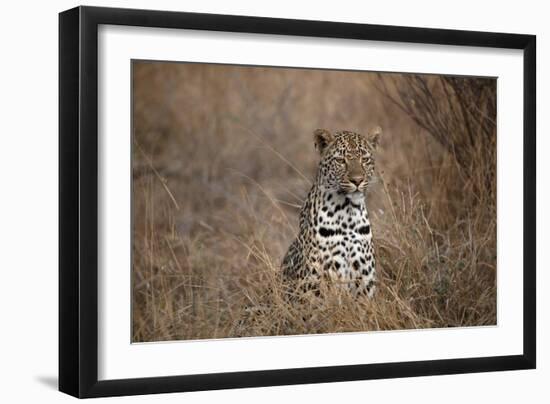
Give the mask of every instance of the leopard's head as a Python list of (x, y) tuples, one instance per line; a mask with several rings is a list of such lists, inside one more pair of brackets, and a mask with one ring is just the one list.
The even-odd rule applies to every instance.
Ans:
[(376, 127), (366, 135), (348, 131), (343, 131), (332, 133), (325, 129), (317, 129), (314, 133), (315, 145), (321, 156), (317, 177), (320, 184), (327, 190), (336, 191), (343, 194), (351, 194), (364, 193), (372, 179), (374, 172), (374, 155), (382, 131), (380, 127)]

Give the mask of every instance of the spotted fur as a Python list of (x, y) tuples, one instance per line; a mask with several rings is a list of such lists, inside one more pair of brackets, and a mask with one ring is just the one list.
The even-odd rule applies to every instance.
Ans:
[(301, 209), (299, 234), (290, 246), (283, 260), (282, 269), (284, 277), (288, 280), (300, 280), (302, 285), (306, 285), (306, 290), (317, 290), (321, 278), (328, 279), (341, 285), (357, 296), (362, 295), (372, 297), (375, 289), (375, 260), (372, 231), (366, 205), (365, 192), (374, 174), (374, 154), (381, 131), (378, 126), (368, 135), (347, 131), (332, 133), (321, 128), (314, 132), (315, 144), (320, 153), (321, 158), (314, 183)]

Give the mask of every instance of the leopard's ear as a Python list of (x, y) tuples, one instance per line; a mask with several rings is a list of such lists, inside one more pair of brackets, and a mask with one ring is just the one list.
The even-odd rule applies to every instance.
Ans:
[(376, 126), (370, 130), (367, 136), (367, 140), (373, 149), (376, 149), (379, 143), (379, 139), (382, 133), (382, 130), (380, 126)]
[(317, 150), (321, 153), (335, 140), (334, 136), (329, 130), (323, 129), (318, 129), (314, 131), (314, 136), (315, 146)]

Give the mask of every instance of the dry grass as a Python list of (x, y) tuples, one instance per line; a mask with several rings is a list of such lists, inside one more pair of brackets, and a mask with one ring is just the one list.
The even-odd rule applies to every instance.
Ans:
[[(436, 137), (442, 135), (423, 124), (421, 113), (399, 105), (421, 95), (410, 91), (411, 76), (345, 72), (140, 62), (134, 65), (133, 244), (133, 341), (148, 341), (397, 329), (485, 325), (496, 324), (496, 207), (494, 181), (496, 133), (480, 129), (492, 142), (473, 142), (459, 152), (469, 157), (466, 164)], [(357, 301), (343, 291), (327, 286), (323, 298), (289, 304), (284, 297), (278, 266), (296, 231), (299, 207), (309, 188), (318, 160), (313, 147), (312, 131), (318, 127), (364, 131), (376, 123), (385, 129), (377, 162), (380, 180), (367, 195), (378, 259), (378, 288), (374, 299)], [(462, 97), (450, 87), (442, 91), (437, 77), (417, 76), (424, 80), (438, 116), (427, 115), (449, 124), (453, 134), (448, 136), (455, 145), (476, 132), (465, 127), (475, 120), (461, 115), (449, 117), (449, 97)], [(473, 79), (456, 79), (460, 88), (473, 89)], [(246, 316), (246, 307), (261, 308), (252, 316)], [(476, 125), (488, 125), (485, 119)]]

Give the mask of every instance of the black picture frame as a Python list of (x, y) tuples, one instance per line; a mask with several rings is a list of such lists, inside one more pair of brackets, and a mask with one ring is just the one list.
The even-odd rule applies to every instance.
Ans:
[[(59, 390), (80, 398), (283, 385), (495, 371), (536, 368), (536, 161), (536, 36), (527, 35), (389, 26), (176, 12), (88, 7), (78, 7), (59, 14), (59, 304)], [(152, 27), (349, 39), (516, 49), (523, 50), (524, 69), (523, 112), (524, 169), (523, 288), (523, 351), (521, 355), (357, 365), (174, 376), (98, 381), (98, 164), (98, 28), (100, 24)]]

